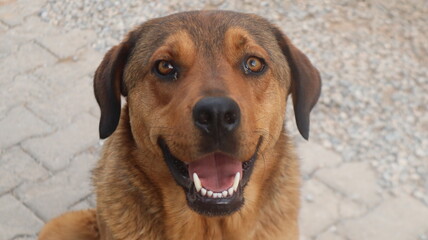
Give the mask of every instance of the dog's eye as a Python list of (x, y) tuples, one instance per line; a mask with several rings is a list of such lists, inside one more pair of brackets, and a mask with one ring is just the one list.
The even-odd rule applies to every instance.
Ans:
[(162, 77), (170, 77), (174, 79), (174, 80), (177, 79), (178, 76), (176, 67), (169, 61), (163, 60), (159, 60), (161, 61), (156, 62), (154, 69), (156, 73), (160, 75)]
[(263, 71), (265, 67), (264, 60), (257, 57), (252, 56), (247, 58), (244, 64), (245, 73), (247, 74), (251, 72), (254, 73), (259, 73)]
[(162, 75), (167, 75), (173, 72), (175, 68), (174, 67), (169, 61), (162, 60), (158, 62), (156, 68), (157, 72)]

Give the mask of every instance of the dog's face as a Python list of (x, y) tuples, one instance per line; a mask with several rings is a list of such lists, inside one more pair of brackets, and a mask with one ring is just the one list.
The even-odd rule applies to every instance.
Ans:
[[(317, 71), (300, 51), (296, 49), (280, 31), (265, 20), (256, 16), (231, 12), (210, 11), (181, 13), (149, 21), (130, 33), (126, 39), (107, 53), (95, 76), (95, 93), (101, 108), (100, 134), (103, 139), (115, 131), (120, 115), (120, 94), (127, 97), (131, 132), (138, 148), (162, 158), (164, 162), (154, 159), (141, 163), (146, 174), (166, 193), (172, 189), (172, 178), (183, 190), (190, 208), (201, 214), (213, 216), (231, 214), (244, 204), (246, 186), (252, 174), (262, 170), (254, 167), (258, 156), (274, 145), (282, 131), (287, 95), (292, 92), (297, 124), (302, 135), (307, 139), (309, 128), (309, 113), (318, 98), (320, 90), (320, 79)], [(274, 159), (263, 164), (274, 165)]]

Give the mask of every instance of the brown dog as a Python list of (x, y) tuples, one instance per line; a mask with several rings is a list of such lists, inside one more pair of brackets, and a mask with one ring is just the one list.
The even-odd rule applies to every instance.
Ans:
[[(320, 94), (320, 76), (306, 56), (297, 49), (281, 31), (264, 19), (253, 15), (223, 11), (202, 11), (176, 14), (148, 21), (132, 31), (122, 43), (112, 48), (105, 56), (95, 75), (94, 84), (96, 97), (101, 109), (100, 138), (107, 138), (101, 159), (93, 174), (97, 198), (97, 209), (65, 214), (47, 224), (40, 234), (40, 239), (107, 239), (111, 240), (164, 239), (298, 239), (299, 179), (298, 163), (292, 146), (284, 128), (285, 111), (287, 96), (292, 94), (297, 125), (302, 136), (307, 139), (309, 131), (309, 115)], [(121, 110), (121, 95), (126, 97), (127, 103)]]

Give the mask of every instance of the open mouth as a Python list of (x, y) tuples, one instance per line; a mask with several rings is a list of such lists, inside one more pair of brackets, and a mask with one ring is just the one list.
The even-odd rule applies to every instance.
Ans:
[(249, 160), (242, 162), (225, 154), (218, 152), (211, 153), (189, 164), (185, 163), (172, 155), (165, 141), (161, 138), (158, 139), (158, 143), (163, 153), (165, 161), (177, 184), (184, 189), (189, 207), (200, 214), (210, 216), (218, 216), (230, 214), (240, 209), (244, 203), (243, 191), (249, 180), (258, 154), (258, 150), (263, 138), (260, 137), (253, 155)]

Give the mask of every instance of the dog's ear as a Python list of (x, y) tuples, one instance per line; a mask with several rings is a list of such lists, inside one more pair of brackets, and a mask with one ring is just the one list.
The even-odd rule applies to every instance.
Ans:
[(101, 63), (97, 69), (94, 76), (94, 88), (95, 96), (101, 110), (101, 115), (99, 129), (100, 138), (103, 139), (109, 137), (116, 129), (119, 122), (121, 111), (121, 95), (127, 96), (127, 89), (123, 78), (124, 74), (124, 70), (129, 57), (136, 43), (138, 33), (135, 31), (130, 33), (122, 43), (111, 48), (105, 55)]
[(321, 90), (321, 79), (318, 71), (311, 63), (307, 56), (294, 46), (288, 38), (279, 29), (275, 28), (273, 30), (277, 41), (281, 49), (283, 54), (286, 58), (290, 67), (291, 75), (291, 92), (292, 96), (296, 122), (300, 134), (307, 140), (309, 139), (310, 112), (318, 100)]

